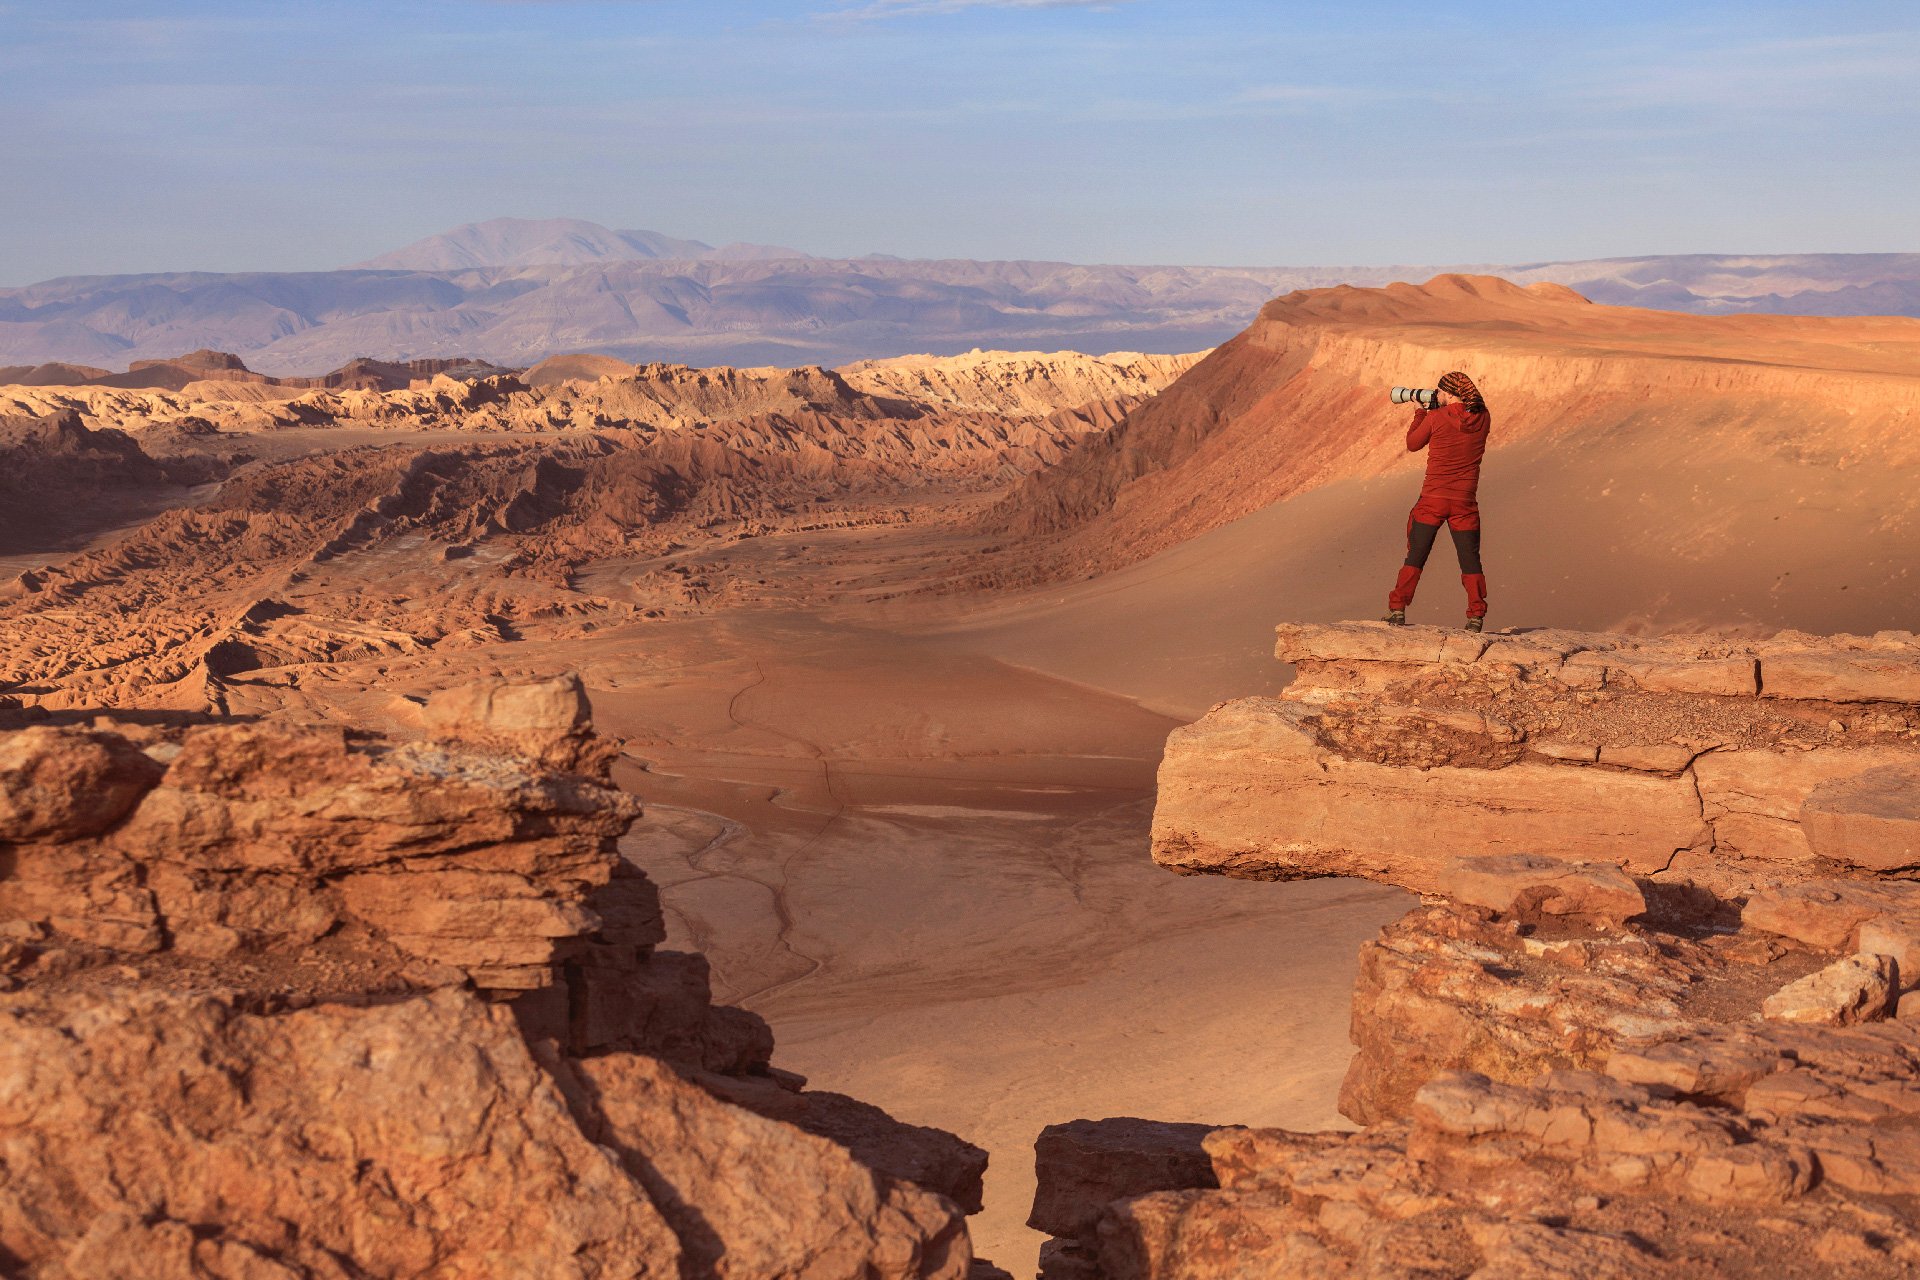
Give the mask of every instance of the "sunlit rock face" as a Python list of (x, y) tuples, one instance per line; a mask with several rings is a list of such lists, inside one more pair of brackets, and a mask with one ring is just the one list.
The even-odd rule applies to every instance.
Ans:
[(756, 1016), (711, 1004), (703, 958), (655, 950), (664, 934), (653, 886), (614, 849), (640, 807), (606, 780), (610, 749), (598, 740), (577, 678), (465, 685), (428, 701), (425, 738), (403, 741), (340, 729), (238, 723), (46, 724), (0, 735), (0, 1253), (22, 1276), (416, 1276), (429, 1273), (598, 1277), (964, 1277), (972, 1264), (963, 1208), (978, 1209), (984, 1153), (942, 1131), (912, 1127), (769, 1066), (772, 1036)]

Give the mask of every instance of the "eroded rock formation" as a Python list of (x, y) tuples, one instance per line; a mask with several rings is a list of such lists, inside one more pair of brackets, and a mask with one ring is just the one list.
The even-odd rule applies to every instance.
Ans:
[(984, 1154), (948, 1134), (911, 1126), (770, 1067), (771, 1035), (755, 1016), (711, 1005), (702, 958), (656, 951), (664, 935), (653, 887), (613, 849), (639, 809), (605, 780), (610, 750), (595, 739), (577, 679), (452, 689), (423, 709), (426, 740), (403, 742), (332, 729), (239, 723), (38, 725), (0, 737), (0, 1259), (9, 1273), (32, 1277), (408, 1277), (431, 1274), (609, 1277), (965, 1277), (971, 1265), (963, 1208), (978, 1209)]
[(104, 520), (122, 520), (141, 511), (140, 495), (158, 489), (178, 489), (223, 478), (229, 469), (226, 461), (216, 457), (151, 457), (133, 437), (117, 429), (92, 430), (70, 409), (43, 417), (0, 415), (0, 548), (11, 548), (24, 540), (62, 537)]
[(825, 415), (845, 422), (915, 422), (940, 430), (981, 430), (989, 419), (1048, 420), (1051, 432), (1073, 435), (1114, 425), (1126, 410), (1168, 386), (1203, 354), (1181, 356), (977, 351), (958, 357), (913, 356), (857, 363), (844, 369), (696, 367), (667, 363), (632, 365), (595, 356), (554, 356), (522, 375), (482, 363), (430, 359), (403, 363), (357, 360), (329, 374), (308, 378), (269, 378), (249, 372), (232, 357), (206, 351), (118, 374), (77, 380), (73, 385), (47, 384), (41, 378), (0, 388), (0, 411), (33, 416), (73, 411), (96, 425), (134, 432), (194, 422), (235, 434), (302, 426), (349, 425), (396, 429), (510, 432), (621, 429), (687, 431), (722, 423)]
[(1352, 1015), (1353, 1058), (1339, 1101), (1361, 1132), (1311, 1134), (1109, 1120), (1049, 1128), (1038, 1144), (1035, 1225), (1057, 1237), (1044, 1253), (1046, 1280), (1197, 1280), (1201, 1277), (1640, 1277), (1911, 1276), (1920, 1265), (1920, 994), (1920, 847), (1913, 839), (1919, 650), (1911, 637), (1687, 641), (1544, 633), (1487, 636), (1350, 626), (1281, 628), (1281, 655), (1299, 666), (1285, 697), (1226, 704), (1172, 737), (1156, 816), (1156, 856), (1176, 869), (1268, 877), (1359, 873), (1416, 889), (1429, 899), (1363, 947)]
[(1358, 624), (1281, 627), (1277, 655), (1297, 668), (1281, 698), (1233, 700), (1171, 737), (1160, 778), (1154, 842), (1155, 859), (1174, 870), (1272, 878), (1333, 874), (1369, 876), (1423, 891), (1441, 889), (1463, 855), (1522, 852), (1575, 861), (1609, 861), (1635, 874), (1690, 881), (1738, 895), (1761, 885), (1852, 870), (1891, 871), (1920, 866), (1920, 810), (1908, 781), (1920, 765), (1920, 642), (1906, 632), (1871, 637), (1663, 640), (1551, 631), (1479, 636), (1445, 629)]

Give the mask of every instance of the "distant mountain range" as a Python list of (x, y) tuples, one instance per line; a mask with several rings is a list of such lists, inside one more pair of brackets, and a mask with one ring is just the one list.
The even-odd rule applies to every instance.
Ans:
[(1417, 281), (1455, 270), (1566, 284), (1598, 302), (1705, 313), (1920, 314), (1920, 254), (1739, 256), (1693, 255), (1567, 262), (1322, 268), (1082, 265), (1055, 262), (817, 258), (775, 246), (725, 246), (579, 221), (498, 219), (460, 227), (340, 271), (289, 273), (179, 273), (65, 278), (0, 291), (0, 366), (56, 361), (114, 369), (203, 347), (233, 352), (266, 374), (313, 374), (364, 356), (389, 361), (465, 357), (522, 366), (563, 351), (704, 364), (828, 364), (911, 353), (953, 354), (975, 348), (1181, 351), (1212, 346), (1245, 328), (1265, 300), (1296, 288)]
[(808, 258), (812, 255), (784, 247), (735, 243), (717, 248), (699, 241), (675, 238), (647, 230), (613, 230), (584, 220), (499, 218), (467, 225), (429, 237), (367, 261), (351, 265), (350, 269), (456, 272), (474, 268), (512, 268), (538, 266), (572, 266), (590, 263), (639, 260), (724, 261)]

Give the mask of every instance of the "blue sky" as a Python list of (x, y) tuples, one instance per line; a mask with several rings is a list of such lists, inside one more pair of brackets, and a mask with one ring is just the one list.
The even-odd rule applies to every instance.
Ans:
[(1920, 5), (1897, 3), (1258, 3), (1247, 0), (801, 0), (792, 4), (662, 0), (184, 0), (178, 3), (0, 2), (0, 284), (103, 271), (328, 269), (460, 223), (495, 216), (571, 216), (701, 239), (775, 242), (823, 254), (1279, 265), (1501, 262), (1665, 252), (1912, 251), (1920, 175)]

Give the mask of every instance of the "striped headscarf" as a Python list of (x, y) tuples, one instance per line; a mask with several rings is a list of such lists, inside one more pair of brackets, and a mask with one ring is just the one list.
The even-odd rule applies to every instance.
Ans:
[(1442, 390), (1464, 402), (1472, 409), (1479, 410), (1484, 408), (1484, 401), (1479, 391), (1469, 376), (1462, 371), (1451, 371), (1440, 378), (1437, 385)]

